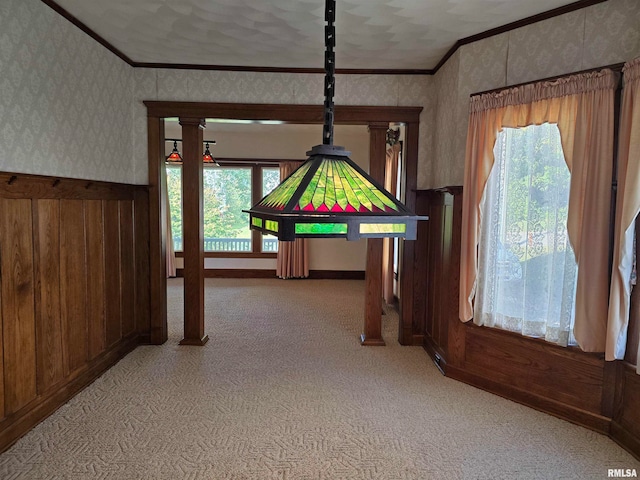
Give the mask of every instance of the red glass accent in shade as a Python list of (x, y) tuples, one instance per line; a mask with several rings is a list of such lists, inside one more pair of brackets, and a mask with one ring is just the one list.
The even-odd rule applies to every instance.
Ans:
[(323, 204), (319, 206), (316, 210), (316, 211), (323, 212), (328, 212), (329, 210), (327, 206), (323, 203)]
[(205, 151), (203, 155), (203, 163), (208, 164), (217, 164), (216, 160), (214, 158), (211, 154), (209, 148), (209, 142), (205, 142)]
[(344, 212), (344, 211), (340, 205), (336, 203), (336, 205), (335, 203), (331, 209), (331, 212)]
[(167, 163), (178, 164), (182, 164), (183, 160), (177, 148), (177, 141), (174, 141), (174, 144), (173, 149), (169, 156), (165, 159)]

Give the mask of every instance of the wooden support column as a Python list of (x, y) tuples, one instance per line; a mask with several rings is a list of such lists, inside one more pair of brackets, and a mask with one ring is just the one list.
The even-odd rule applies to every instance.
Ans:
[(203, 346), (208, 340), (208, 336), (204, 332), (204, 244), (203, 221), (203, 137), (204, 119), (179, 117), (182, 128), (183, 168), (182, 196), (183, 200), (184, 300), (184, 338), (180, 341), (180, 345), (192, 345)]
[[(415, 252), (415, 241), (401, 240), (400, 245), (400, 257), (399, 280), (400, 284), (399, 327), (398, 340), (401, 345), (421, 345), (423, 341), (423, 333), (422, 318), (418, 318), (415, 314), (417, 295), (422, 295), (420, 280), (414, 273), (424, 266), (415, 263), (416, 259)], [(416, 212), (417, 171), (418, 161), (419, 135), (419, 121), (405, 123), (404, 192), (405, 199), (404, 204), (411, 211)]]
[[(383, 239), (377, 239), (367, 239), (367, 254), (365, 278), (366, 285), (365, 296), (365, 307), (364, 332), (361, 336), (361, 344), (367, 346), (385, 346), (382, 336), (382, 273), (383, 251)], [(370, 122), (369, 126), (370, 142), (370, 160), (369, 173), (372, 178), (381, 184), (384, 184), (384, 179), (386, 155), (386, 133), (388, 129), (388, 122)]]
[(164, 160), (164, 120), (157, 117), (148, 117), (148, 152), (149, 182), (149, 254), (150, 288), (150, 329), (149, 343), (159, 345), (167, 341), (168, 336), (167, 323), (167, 292), (166, 269), (166, 242), (173, 239), (166, 239), (166, 189), (166, 172)]

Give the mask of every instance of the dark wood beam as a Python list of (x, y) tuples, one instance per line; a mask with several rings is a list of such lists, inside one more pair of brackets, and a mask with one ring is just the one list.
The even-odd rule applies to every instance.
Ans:
[[(189, 102), (153, 101), (144, 101), (148, 111), (148, 116), (165, 117), (216, 118), (250, 120), (275, 120), (291, 123), (312, 124), (316, 123), (323, 124), (323, 105), (248, 104)], [(359, 106), (337, 106), (335, 108), (335, 124), (361, 124), (371, 122), (400, 122), (419, 121), (419, 117), (422, 107)]]

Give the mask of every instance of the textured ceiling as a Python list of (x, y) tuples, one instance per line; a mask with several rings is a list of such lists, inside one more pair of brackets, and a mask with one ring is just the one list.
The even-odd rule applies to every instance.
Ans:
[[(323, 68), (323, 46), (324, 0), (56, 0), (58, 4), (135, 62), (290, 68)], [(569, 0), (338, 0), (336, 18), (337, 41), (336, 68), (381, 69), (432, 69), (457, 40), (575, 2)]]

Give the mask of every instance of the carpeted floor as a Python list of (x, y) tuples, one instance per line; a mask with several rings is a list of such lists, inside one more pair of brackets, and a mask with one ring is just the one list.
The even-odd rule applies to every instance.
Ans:
[(383, 316), (386, 347), (361, 347), (358, 342), (363, 316), (364, 282), (360, 281), (208, 279), (206, 303), (207, 331), (211, 341), (204, 347), (178, 347), (182, 329), (182, 281), (169, 281), (170, 339), (163, 347), (139, 347), (0, 456), (0, 479), (15, 479), (157, 479), (161, 480), (198, 479), (445, 479), (606, 479), (608, 468), (640, 468), (640, 463), (607, 437), (441, 376), (420, 347), (402, 347), (397, 344), (397, 317), (393, 313)]

